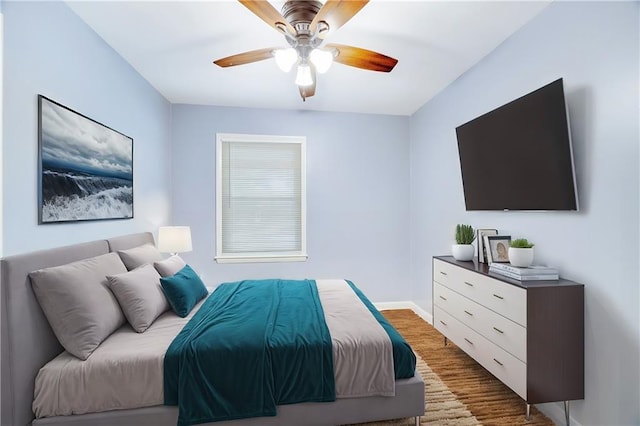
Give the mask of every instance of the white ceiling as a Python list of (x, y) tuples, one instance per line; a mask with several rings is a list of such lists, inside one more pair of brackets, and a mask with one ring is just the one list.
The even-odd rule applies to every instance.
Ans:
[[(316, 95), (303, 103), (294, 84), (295, 71), (286, 74), (278, 69), (273, 59), (236, 67), (220, 68), (212, 64), (213, 60), (246, 51), (269, 47), (287, 47), (284, 38), (237, 1), (93, 1), (66, 1), (72, 9), (167, 99), (173, 103), (285, 109), (293, 109), (410, 115), (449, 84), (474, 65), (548, 5), (548, 1), (371, 1), (360, 12), (328, 38), (328, 42), (352, 45), (380, 52), (400, 60), (390, 74), (362, 70), (335, 63), (327, 74), (318, 76)], [(279, 11), (284, 1), (271, 1)]]

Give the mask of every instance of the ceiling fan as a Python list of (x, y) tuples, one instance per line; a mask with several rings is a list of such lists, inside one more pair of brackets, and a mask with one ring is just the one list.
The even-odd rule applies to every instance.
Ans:
[(330, 44), (322, 45), (326, 38), (343, 25), (363, 8), (370, 0), (328, 0), (323, 4), (316, 0), (289, 0), (284, 3), (281, 14), (266, 0), (238, 0), (258, 17), (284, 35), (285, 39), (291, 47), (287, 48), (272, 47), (245, 52), (216, 60), (215, 64), (221, 67), (236, 66), (261, 61), (274, 57), (279, 67), (286, 73), (297, 63), (296, 83), (303, 101), (316, 93), (316, 72), (323, 73), (327, 71), (333, 61), (346, 65), (371, 71), (390, 72), (398, 61), (388, 56), (366, 49), (340, 44)]

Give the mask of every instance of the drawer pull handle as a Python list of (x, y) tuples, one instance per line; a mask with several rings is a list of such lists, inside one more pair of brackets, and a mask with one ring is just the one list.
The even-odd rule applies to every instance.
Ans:
[(501, 296), (496, 294), (493, 294), (493, 296), (499, 299), (503, 300), (505, 298)]
[(439, 322), (444, 325), (447, 326), (447, 325), (444, 321), (440, 320)]
[(469, 339), (465, 338), (464, 339), (465, 341), (472, 345), (473, 345), (473, 341), (472, 343)]
[(498, 365), (503, 366), (503, 363), (502, 363), (496, 359), (494, 357), (493, 359)]
[(465, 313), (470, 316), (472, 316), (474, 315), (466, 310), (464, 310)]
[(494, 330), (502, 334), (503, 334), (505, 333), (501, 330), (495, 327), (493, 327)]
[(447, 299), (444, 297), (440, 295), (439, 298), (446, 301)]
[(440, 275), (441, 274), (446, 276), (447, 274), (447, 273), (440, 271)]
[(465, 281), (464, 282), (465, 284), (471, 287), (473, 287), (473, 284), (469, 282)]

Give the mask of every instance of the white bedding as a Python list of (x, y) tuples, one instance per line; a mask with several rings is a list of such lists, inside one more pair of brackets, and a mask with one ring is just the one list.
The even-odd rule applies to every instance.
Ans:
[(202, 300), (186, 318), (180, 318), (171, 311), (165, 312), (143, 333), (137, 333), (127, 324), (108, 337), (84, 362), (65, 351), (41, 368), (36, 378), (34, 394), (33, 410), (36, 418), (64, 415), (81, 414), (119, 409), (145, 407), (163, 404), (163, 366), (164, 354), (175, 337), (203, 303)]
[(325, 315), (325, 320), (332, 338), (336, 397), (395, 396), (395, 379), (392, 344), (387, 333), (344, 280), (316, 280), (318, 291)]
[[(122, 327), (104, 341), (87, 360), (83, 361), (64, 352), (48, 363), (41, 369), (36, 378), (33, 407), (36, 418), (77, 414), (162, 405), (164, 400), (163, 391), (163, 360), (167, 349), (175, 337), (204, 302), (200, 302), (186, 318), (180, 318), (171, 311), (164, 313), (143, 333), (136, 333), (128, 324)], [(392, 345), (387, 334), (344, 280), (316, 280), (328, 328), (332, 338), (337, 397), (393, 396), (395, 391)]]

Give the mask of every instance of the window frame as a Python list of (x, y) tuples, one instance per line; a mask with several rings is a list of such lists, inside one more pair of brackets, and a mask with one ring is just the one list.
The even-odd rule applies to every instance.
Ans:
[[(307, 250), (306, 221), (307, 206), (306, 189), (306, 137), (300, 136), (262, 135), (225, 133), (216, 133), (216, 192), (215, 196), (216, 208), (216, 254), (214, 258), (217, 263), (251, 263), (274, 262), (299, 262), (306, 261), (308, 257)], [(301, 251), (273, 252), (250, 252), (239, 254), (225, 254), (222, 250), (222, 230), (223, 224), (222, 215), (222, 148), (224, 143), (287, 143), (300, 145), (300, 190), (301, 216), (300, 220), (301, 242)]]

